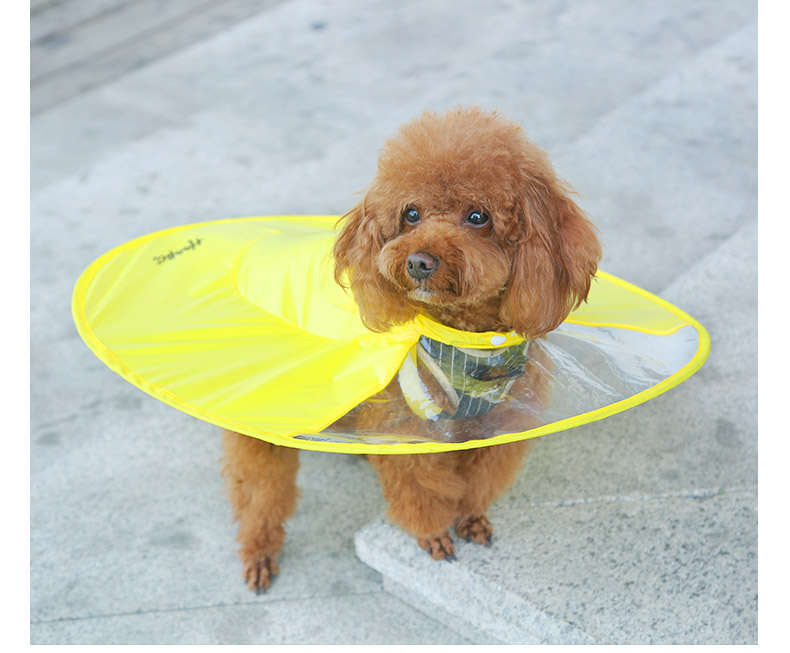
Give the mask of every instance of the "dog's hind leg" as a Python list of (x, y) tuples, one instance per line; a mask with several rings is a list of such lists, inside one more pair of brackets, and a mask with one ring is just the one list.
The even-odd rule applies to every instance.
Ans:
[(243, 565), (243, 574), (248, 587), (257, 593), (261, 593), (270, 587), (273, 577), (278, 573), (277, 558), (285, 537), (284, 522), (295, 512), (298, 495), (296, 477), (299, 466), (298, 450), (274, 445), (260, 440), (226, 430), (223, 439), (224, 460), (225, 465), (222, 471), (227, 483), (234, 519), (240, 523), (237, 538), (240, 543), (239, 556)]

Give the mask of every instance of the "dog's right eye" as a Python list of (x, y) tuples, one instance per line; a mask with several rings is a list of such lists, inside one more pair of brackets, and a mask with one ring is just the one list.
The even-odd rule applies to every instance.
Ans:
[(419, 212), (415, 209), (412, 208), (405, 211), (403, 216), (405, 221), (409, 224), (413, 225), (418, 223), (421, 218)]
[(475, 226), (480, 226), (484, 225), (489, 222), (490, 218), (487, 214), (480, 211), (474, 211), (467, 216), (467, 222)]

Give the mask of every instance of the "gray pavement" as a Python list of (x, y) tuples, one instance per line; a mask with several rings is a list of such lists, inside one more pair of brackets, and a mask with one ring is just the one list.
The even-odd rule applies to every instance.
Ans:
[[(584, 2), (369, 2), (301, 0), (214, 3), (210, 13), (183, 12), (184, 3), (125, 0), (35, 2), (32, 20), (31, 382), (31, 642), (35, 643), (757, 643), (756, 3), (739, 0), (592, 0)], [(290, 522), (278, 578), (268, 594), (257, 598), (244, 588), (219, 469), (218, 430), (156, 402), (112, 374), (84, 347), (70, 321), (70, 291), (81, 270), (105, 250), (144, 233), (178, 224), (243, 215), (345, 212), (371, 177), (380, 143), (402, 122), (423, 110), (478, 103), (517, 120), (546, 148), (601, 229), (606, 251), (602, 268), (662, 295), (702, 321), (712, 334), (712, 353), (705, 367), (688, 382), (645, 405), (606, 420), (542, 439), (511, 491), (491, 511), (497, 538), (490, 549), (459, 543), (457, 563), (433, 563), (384, 518), (385, 505), (373, 472), (361, 457), (303, 452), (300, 509)]]

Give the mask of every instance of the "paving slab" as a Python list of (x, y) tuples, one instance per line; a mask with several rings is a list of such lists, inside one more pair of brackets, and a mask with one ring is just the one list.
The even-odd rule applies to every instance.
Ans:
[(301, 509), (288, 525), (288, 539), (280, 559), (281, 576), (266, 595), (257, 597), (245, 588), (236, 554), (230, 511), (218, 472), (220, 455), (218, 430), (163, 406), (144, 411), (145, 395), (127, 395), (119, 384), (98, 380), (105, 389), (75, 409), (77, 416), (33, 430), (33, 449), (38, 452), (31, 495), (31, 642), (35, 644), (292, 643), (464, 643), (468, 640), (388, 595), (378, 574), (354, 557), (352, 534), (384, 508), (374, 472), (361, 457), (304, 452), (298, 480), (302, 492)]
[(581, 194), (581, 203), (601, 228), (604, 244), (602, 268), (658, 293), (757, 215), (757, 23), (753, 19), (720, 41), (712, 44), (684, 65), (613, 110), (573, 143), (562, 144), (553, 152), (556, 163)]
[(386, 592), (380, 596), (365, 594), (354, 596), (324, 596), (296, 601), (209, 606), (180, 611), (156, 610), (152, 612), (123, 615), (110, 615), (93, 619), (39, 624), (33, 643), (136, 644), (168, 643), (197, 645), (266, 643), (272, 645), (331, 645), (350, 644), (386, 645), (396, 641), (400, 644), (468, 644), (468, 640), (441, 626)]
[[(545, 2), (541, 3), (502, 2), (494, 7), (467, 0), (455, 3), (451, 12), (443, 0), (430, 0), (417, 3), (290, 1), (192, 48), (187, 48), (93, 91), (89, 98), (78, 97), (57, 106), (57, 116), (37, 115), (35, 147), (40, 148), (33, 182), (74, 173), (113, 143), (120, 150), (131, 114), (141, 113), (137, 121), (152, 121), (154, 116), (177, 122), (187, 131), (194, 113), (212, 108), (213, 123), (218, 127), (247, 116), (241, 136), (255, 139), (260, 149), (252, 170), (259, 180), (272, 170), (270, 155), (282, 151), (284, 141), (300, 150), (310, 143), (315, 157), (339, 135), (362, 145), (346, 155), (359, 165), (360, 187), (369, 181), (379, 146), (399, 124), (427, 109), (438, 110), (463, 104), (479, 104), (499, 111), (524, 125), (531, 136), (556, 157), (559, 144), (577, 139), (611, 111), (695, 58), (697, 54), (755, 19), (756, 5), (750, 2), (713, 2), (600, 0), (590, 3)], [(62, 147), (63, 139), (78, 135), (80, 147)], [(420, 43), (420, 48), (403, 49), (403, 36)], [(229, 157), (213, 158), (218, 168)], [(108, 120), (113, 111), (121, 112), (117, 121)], [(582, 178), (566, 173), (575, 184)]]
[[(442, 620), (477, 644), (673, 644), (756, 643), (756, 585), (749, 577), (756, 573), (756, 544), (749, 535), (756, 522), (756, 493), (736, 492), (722, 496), (712, 495), (623, 498), (557, 506), (530, 506), (492, 511), (496, 526), (496, 543), (489, 549), (461, 542), (452, 569), (438, 568), (407, 536), (385, 521), (376, 522), (357, 535), (357, 553), (365, 560), (375, 559), (386, 577), (386, 587), (403, 600)], [(384, 555), (368, 547), (384, 548)]]
[(216, 0), (206, 3), (186, 3), (176, 0), (64, 0), (38, 9), (32, 6), (31, 35), (31, 112), (35, 114), (104, 84), (222, 31), (249, 17), (263, 12), (279, 0)]

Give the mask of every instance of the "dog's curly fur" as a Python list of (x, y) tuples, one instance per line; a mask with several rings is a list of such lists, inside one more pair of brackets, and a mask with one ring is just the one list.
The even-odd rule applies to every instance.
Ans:
[[(469, 331), (513, 331), (534, 340), (556, 328), (587, 296), (601, 253), (595, 228), (570, 197), (570, 189), (558, 179), (545, 152), (527, 139), (520, 127), (496, 114), (474, 108), (438, 114), (428, 113), (402, 127), (398, 135), (386, 143), (380, 157), (376, 177), (359, 204), (348, 213), (334, 248), (337, 282), (349, 285), (359, 306), (361, 318), (371, 330), (383, 331), (422, 312), (451, 327)], [(418, 543), (437, 560), (455, 555), (449, 529), (451, 524), (459, 536), (487, 545), (493, 531), (485, 514), (491, 502), (512, 483), (532, 440), (449, 453), (369, 456), (380, 477), (391, 518), (417, 537)], [(283, 522), (296, 510), (298, 452), (229, 432), (224, 437), (226, 468), (235, 518), (239, 520), (240, 555), (249, 588), (264, 591), (277, 571), (276, 560), (284, 538)], [(376, 425), (382, 405), (391, 412), (404, 402), (389, 401), (356, 418)], [(507, 421), (506, 410), (467, 420), (467, 430), (474, 428), (476, 419)], [(519, 383), (531, 383), (535, 378), (529, 369)], [(398, 391), (392, 384), (384, 392), (395, 399)], [(414, 430), (420, 430), (420, 420), (411, 415)]]

